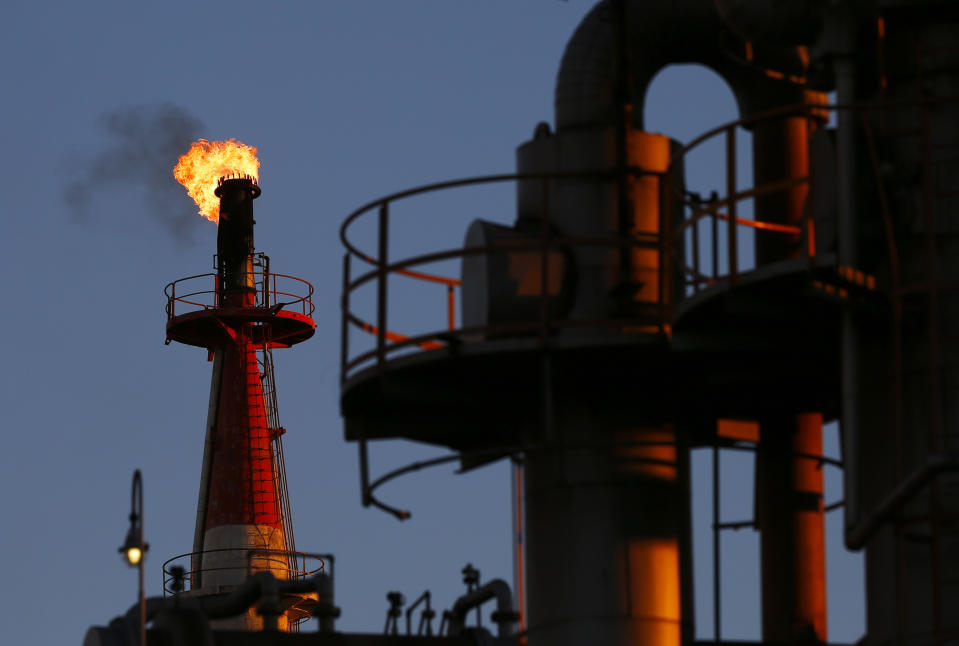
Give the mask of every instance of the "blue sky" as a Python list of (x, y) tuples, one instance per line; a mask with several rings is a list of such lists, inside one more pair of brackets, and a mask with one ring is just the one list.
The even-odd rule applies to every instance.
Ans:
[[(380, 491), (383, 498), (414, 510), (406, 524), (359, 504), (356, 447), (344, 443), (338, 409), (340, 222), (357, 206), (386, 193), (434, 181), (514, 170), (514, 148), (531, 137), (536, 122), (552, 119), (553, 84), (564, 44), (593, 0), (321, 0), (310, 2), (33, 3), (7, 0), (0, 28), (0, 61), (5, 89), (2, 105), (2, 250), (4, 262), (2, 429), (5, 445), (0, 455), (0, 546), (7, 557), (3, 595), (8, 643), (79, 643), (88, 625), (105, 623), (133, 603), (136, 578), (115, 553), (126, 531), (132, 469), (144, 472), (149, 593), (159, 593), (161, 562), (191, 549), (210, 372), (204, 350), (164, 344), (164, 284), (177, 278), (210, 270), (216, 227), (193, 213), (191, 203), (145, 170), (163, 160), (119, 157), (125, 123), (138, 127), (175, 106), (184, 130), (209, 139), (237, 138), (260, 149), (262, 196), (257, 202), (257, 246), (272, 257), (274, 271), (306, 278), (316, 286), (317, 336), (307, 344), (274, 355), (297, 542), (301, 550), (336, 553), (341, 630), (378, 631), (383, 626), (387, 590), (400, 589), (411, 600), (428, 587), (444, 608), (462, 591), (459, 570), (470, 561), (487, 577), (511, 578), (508, 469), (504, 463), (462, 476), (445, 466), (396, 481)], [(649, 127), (683, 140), (736, 116), (731, 97), (715, 76), (698, 69), (678, 69), (656, 79), (647, 113)], [(507, 188), (474, 201), (467, 193), (409, 209), (395, 235), (401, 248), (425, 250), (458, 246), (470, 219), (512, 220), (512, 195)], [(747, 531), (727, 541), (729, 603), (723, 620), (729, 637), (757, 637), (755, 539)], [(830, 551), (832, 639), (853, 641), (862, 631), (861, 566), (835, 549)], [(374, 448), (374, 473), (440, 451), (396, 442)], [(749, 463), (727, 464), (738, 497), (723, 508), (731, 521), (749, 513)], [(695, 173), (704, 193), (722, 184), (706, 160)], [(418, 325), (419, 307), (399, 308), (397, 317)], [(706, 610), (697, 613), (700, 634), (710, 634), (712, 622)], [(704, 460), (694, 457), (699, 479), (708, 478)]]

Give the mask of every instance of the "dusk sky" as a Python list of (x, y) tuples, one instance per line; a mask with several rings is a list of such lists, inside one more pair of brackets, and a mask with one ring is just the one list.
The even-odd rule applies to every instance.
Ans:
[[(464, 591), (459, 570), (469, 561), (488, 578), (512, 579), (509, 468), (505, 461), (460, 476), (448, 465), (406, 476), (377, 491), (384, 500), (414, 512), (406, 522), (360, 505), (357, 449), (344, 441), (338, 401), (342, 256), (338, 227), (353, 209), (387, 193), (440, 180), (515, 171), (514, 152), (540, 121), (552, 121), (554, 80), (566, 41), (595, 0), (323, 0), (312, 2), (33, 2), (6, 0), (0, 30), (2, 164), (3, 352), (1, 487), (4, 644), (80, 644), (89, 625), (104, 625), (135, 602), (136, 575), (116, 553), (127, 532), (131, 475), (140, 467), (145, 485), (148, 595), (161, 593), (161, 563), (191, 550), (212, 364), (203, 349), (164, 343), (164, 285), (178, 278), (211, 271), (217, 227), (200, 217), (171, 172), (177, 156), (196, 138), (240, 140), (259, 149), (262, 196), (256, 201), (257, 247), (271, 256), (274, 271), (301, 277), (315, 286), (317, 332), (309, 343), (273, 354), (297, 548), (336, 554), (336, 603), (342, 608), (341, 631), (382, 631), (389, 590), (400, 590), (410, 601), (429, 588), (440, 611)], [(412, 253), (458, 247), (473, 218), (510, 222), (514, 219), (512, 186), (453, 193), (407, 207), (394, 223), (397, 249)], [(715, 74), (700, 68), (670, 68), (655, 80), (646, 112), (648, 129), (687, 141), (706, 129), (737, 118), (732, 96)], [(724, 535), (724, 638), (759, 638), (757, 539), (750, 530)], [(856, 641), (863, 629), (861, 561), (841, 548), (841, 510), (829, 516), (830, 641)], [(708, 457), (693, 456), (698, 636), (712, 636), (707, 504)], [(733, 455), (722, 465), (730, 476), (723, 520), (741, 520), (752, 515), (751, 460)], [(400, 331), (426, 331), (445, 318), (442, 293), (392, 304)], [(374, 475), (444, 450), (395, 441), (372, 446)], [(725, 181), (707, 159), (689, 165), (688, 187), (706, 195)], [(827, 473), (827, 503), (842, 497), (835, 471)], [(838, 454), (834, 424), (826, 434), (833, 455)]]

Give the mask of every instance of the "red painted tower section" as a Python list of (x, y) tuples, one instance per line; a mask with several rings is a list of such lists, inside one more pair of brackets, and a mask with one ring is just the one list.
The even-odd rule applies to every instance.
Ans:
[(247, 324), (237, 331), (234, 341), (223, 348), (223, 374), (219, 396), (217, 421), (212, 440), (216, 450), (213, 457), (210, 475), (211, 485), (205, 523), (206, 531), (229, 525), (265, 525), (282, 532), (280, 501), (276, 486), (277, 476), (273, 463), (272, 436), (267, 421), (261, 377), (256, 356), (256, 347), (251, 337), (251, 325)]
[[(297, 567), (285, 486), (278, 420), (275, 409), (271, 348), (287, 347), (310, 338), (314, 332), (312, 287), (305, 281), (269, 272), (269, 258), (254, 251), (252, 203), (261, 191), (252, 178), (222, 179), (215, 193), (220, 199), (216, 273), (179, 280), (167, 286), (168, 304), (167, 339), (207, 348), (214, 364), (190, 581), (192, 594), (204, 595), (225, 593), (243, 582), (252, 573), (266, 570), (282, 580), (293, 577)], [(252, 614), (229, 621), (229, 628), (259, 629), (261, 620)], [(197, 280), (206, 281), (207, 289), (197, 288)], [(303, 603), (291, 600), (294, 609)]]

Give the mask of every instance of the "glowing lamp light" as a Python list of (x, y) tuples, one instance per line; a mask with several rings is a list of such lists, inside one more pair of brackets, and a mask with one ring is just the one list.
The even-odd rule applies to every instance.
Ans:
[(132, 547), (127, 550), (126, 555), (127, 560), (130, 565), (134, 565), (138, 564), (142, 556), (142, 552), (139, 547)]
[(148, 548), (147, 543), (141, 543), (142, 539), (139, 535), (138, 528), (131, 527), (124, 543), (118, 550), (128, 564), (132, 567), (140, 564)]

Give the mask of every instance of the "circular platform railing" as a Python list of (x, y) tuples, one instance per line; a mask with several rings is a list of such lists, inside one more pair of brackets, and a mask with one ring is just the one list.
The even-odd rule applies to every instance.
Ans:
[[(490, 175), (431, 184), (388, 195), (365, 205), (348, 216), (341, 227), (340, 237), (345, 248), (342, 296), (341, 380), (345, 381), (351, 374), (372, 364), (381, 367), (388, 356), (404, 351), (427, 351), (443, 348), (470, 338), (513, 335), (533, 335), (544, 340), (557, 329), (573, 327), (641, 330), (669, 334), (673, 307), (690, 285), (695, 293), (730, 274), (734, 281), (738, 270), (735, 260), (738, 250), (737, 229), (761, 230), (796, 238), (812, 227), (808, 213), (797, 225), (781, 225), (737, 217), (736, 203), (808, 185), (808, 175), (742, 191), (735, 190), (735, 173), (728, 173), (731, 195), (702, 204), (689, 199), (688, 194), (673, 187), (664, 187), (686, 206), (685, 218), (677, 228), (663, 209), (657, 234), (583, 237), (558, 236), (551, 228), (548, 210), (541, 213), (542, 228), (539, 236), (526, 240), (515, 240), (506, 245), (445, 249), (395, 260), (390, 252), (390, 227), (397, 221), (392, 208), (396, 203), (425, 194), (485, 184), (539, 182), (545, 195), (550, 182), (564, 179), (597, 182), (613, 182), (621, 175), (618, 171), (593, 172)], [(581, 247), (602, 247), (621, 250), (649, 248), (659, 251), (659, 295), (652, 317), (621, 317), (591, 320), (572, 320), (549, 315), (548, 254)], [(487, 326), (458, 326), (456, 310), (462, 283), (458, 278), (418, 270), (423, 265), (480, 255), (515, 253), (538, 253), (542, 259), (540, 315), (527, 321)], [(422, 323), (421, 332), (393, 329), (388, 317), (389, 280), (393, 276), (435, 284), (445, 291), (445, 309), (436, 311), (431, 323)], [(734, 167), (737, 162), (735, 147), (735, 128), (760, 120), (787, 118), (797, 115), (797, 108), (789, 108), (727, 124), (702, 135), (680, 151), (670, 167), (704, 141), (724, 134), (728, 147), (725, 160)], [(352, 229), (360, 220), (376, 217), (376, 250), (362, 250), (351, 238)], [(356, 290), (368, 284), (376, 286), (372, 320), (363, 318), (352, 310)], [(349, 332), (355, 327), (374, 337), (374, 348), (354, 354), (350, 353)], [(725, 222), (732, 272), (719, 271), (719, 222)], [(700, 222), (710, 221), (707, 244), (712, 250), (712, 272), (704, 268), (698, 260), (702, 238)], [(672, 172), (654, 173), (631, 167), (624, 170), (629, 176), (656, 175), (667, 181)], [(356, 261), (370, 268), (357, 275), (353, 274)], [(815, 255), (813, 236), (808, 234), (810, 258)], [(682, 277), (679, 285), (671, 283), (676, 272)], [(691, 262), (684, 259), (691, 244)], [(819, 118), (817, 113), (809, 112), (809, 118)]]
[[(829, 112), (836, 107), (817, 104), (801, 104), (781, 107), (721, 125), (700, 135), (684, 146), (673, 157), (670, 167), (682, 162), (705, 143), (721, 138), (725, 163), (725, 185), (723, 194), (714, 191), (706, 200), (687, 190), (674, 196), (684, 204), (686, 213), (682, 224), (675, 231), (674, 242), (678, 247), (676, 254), (683, 277), (683, 288), (678, 298), (698, 292), (724, 279), (735, 285), (739, 274), (756, 268), (755, 264), (744, 269), (739, 266), (743, 232), (760, 232), (784, 237), (794, 243), (796, 255), (814, 260), (817, 254), (813, 209), (806, 207), (811, 189), (810, 176), (805, 174), (785, 177), (779, 180), (740, 190), (737, 184), (737, 169), (739, 158), (736, 135), (738, 130), (797, 118), (806, 121), (808, 133), (827, 121)], [(793, 222), (774, 222), (741, 216), (744, 202), (776, 195), (788, 194), (799, 207), (798, 217)]]
[[(252, 548), (227, 548), (188, 553), (175, 556), (164, 562), (162, 566), (164, 596), (201, 589), (204, 575), (235, 575), (237, 579), (244, 579), (258, 571), (271, 571), (278, 579), (293, 580), (304, 579), (326, 570), (326, 555), (315, 554), (295, 551)], [(222, 565), (203, 567), (203, 561), (205, 556), (235, 561), (236, 565)], [(175, 568), (182, 568), (183, 577), (175, 576)], [(178, 580), (183, 585), (182, 591), (177, 589)]]
[[(256, 294), (255, 307), (265, 309), (281, 306), (285, 309), (312, 317), (315, 307), (312, 298), (314, 289), (310, 283), (300, 278), (266, 271), (253, 271), (253, 275)], [(207, 273), (178, 279), (166, 285), (164, 292), (167, 298), (166, 309), (168, 320), (180, 315), (198, 311), (220, 308), (218, 284), (219, 276), (215, 273)]]
[[(392, 194), (366, 204), (348, 216), (341, 227), (340, 236), (345, 249), (342, 312), (341, 377), (344, 381), (350, 374), (372, 363), (381, 367), (388, 355), (404, 350), (436, 350), (471, 336), (532, 334), (544, 339), (557, 328), (588, 327), (621, 329), (641, 324), (662, 333), (666, 333), (668, 300), (663, 298), (664, 290), (659, 290), (660, 300), (655, 306), (656, 314), (641, 321), (619, 319), (572, 320), (551, 317), (549, 313), (549, 253), (580, 247), (605, 247), (611, 249), (668, 249), (663, 235), (570, 237), (556, 235), (549, 225), (549, 213), (544, 210), (541, 219), (543, 226), (537, 238), (511, 241), (506, 245), (460, 247), (393, 260), (390, 251), (389, 231), (393, 219), (391, 207), (398, 202), (416, 196), (470, 186), (501, 183), (540, 182), (545, 192), (550, 182), (561, 179), (573, 179), (600, 182), (611, 182), (621, 175), (615, 171), (590, 172), (506, 174), (475, 177), (431, 184)], [(457, 291), (462, 287), (459, 279), (419, 271), (411, 268), (438, 262), (480, 255), (508, 254), (518, 252), (539, 253), (541, 258), (540, 315), (531, 321), (485, 326), (456, 326)], [(435, 327), (423, 333), (411, 334), (391, 329), (388, 319), (388, 279), (394, 276), (437, 284), (446, 292), (446, 306)], [(365, 251), (350, 239), (351, 228), (364, 216), (377, 215), (376, 251)], [(376, 284), (375, 316), (373, 321), (363, 319), (351, 310), (352, 295), (365, 284)], [(351, 357), (349, 346), (349, 330), (354, 327), (375, 336), (375, 348)], [(625, 170), (632, 177), (661, 174), (630, 167)], [(352, 273), (354, 260), (367, 265), (370, 269), (356, 276)], [(660, 254), (668, 267), (671, 262), (667, 254)], [(664, 222), (659, 231), (668, 231)]]

